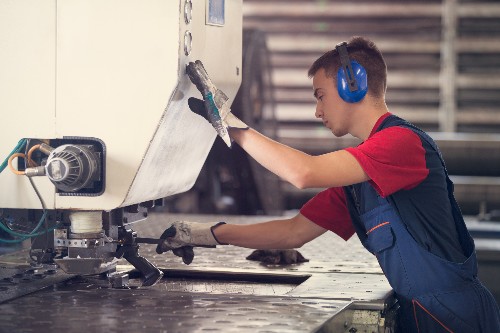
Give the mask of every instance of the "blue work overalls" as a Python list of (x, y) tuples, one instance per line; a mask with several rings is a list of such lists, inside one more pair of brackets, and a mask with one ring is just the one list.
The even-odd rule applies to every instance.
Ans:
[[(399, 316), (401, 332), (433, 332), (477, 332), (500, 333), (500, 316), (498, 306), (492, 295), (477, 279), (477, 264), (474, 243), (466, 227), (457, 203), (453, 196), (453, 186), (445, 170), (449, 197), (452, 204), (456, 227), (464, 253), (467, 258), (463, 263), (457, 263), (446, 260), (430, 252), (415, 241), (398, 213), (394, 195), (383, 199), (368, 182), (352, 185), (344, 188), (350, 213), (356, 232), (365, 248), (376, 256), (381, 267), (396, 295), (401, 307)], [(399, 118), (390, 116), (382, 127), (401, 126), (409, 128), (431, 145), (434, 150), (439, 151), (431, 138), (419, 129)], [(360, 198), (371, 203), (365, 206), (375, 207), (366, 212), (361, 211)], [(444, 168), (444, 163), (440, 157)]]

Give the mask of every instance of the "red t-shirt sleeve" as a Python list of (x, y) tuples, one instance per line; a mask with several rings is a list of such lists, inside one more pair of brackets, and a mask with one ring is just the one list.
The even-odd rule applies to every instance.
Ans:
[(370, 182), (381, 196), (385, 197), (394, 193), (400, 190), (408, 190), (420, 184), (428, 175), (429, 171), (426, 166), (425, 151), (419, 136), (408, 128), (398, 127), (397, 126), (387, 128), (376, 133), (357, 147), (353, 148), (346, 148), (357, 160), (363, 169), (370, 178)]
[(301, 208), (300, 213), (307, 218), (318, 225), (335, 233), (345, 240), (348, 240), (355, 232), (348, 210), (344, 193), (343, 188), (330, 188), (319, 193), (311, 199)]

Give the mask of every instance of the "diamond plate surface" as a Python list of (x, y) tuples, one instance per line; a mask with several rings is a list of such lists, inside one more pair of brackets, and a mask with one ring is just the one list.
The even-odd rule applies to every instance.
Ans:
[(287, 297), (257, 297), (250, 295), (165, 292), (165, 283), (160, 283), (152, 287), (136, 289), (113, 289), (97, 286), (87, 279), (69, 281), (44, 290), (6, 303), (0, 306), (1, 332), (97, 332), (243, 332), (261, 333), (268, 332), (307, 332), (315, 329), (350, 303), (344, 300), (323, 300)]
[[(228, 246), (219, 246), (215, 249), (195, 248), (195, 258), (192, 264), (188, 266), (184, 265), (180, 259), (171, 253), (159, 255), (155, 253), (155, 246), (145, 244), (141, 246), (141, 254), (159, 266), (194, 268), (209, 268), (223, 267), (235, 269), (255, 270), (264, 269), (274, 271), (309, 273), (317, 272), (326, 273), (342, 272), (349, 273), (365, 273), (382, 274), (376, 258), (365, 250), (355, 235), (347, 242), (331, 232), (327, 232), (321, 236), (305, 245), (299, 251), (311, 261), (302, 264), (289, 266), (281, 266), (263, 265), (257, 262), (244, 259), (254, 250)], [(275, 218), (263, 216), (232, 216), (184, 215), (152, 213), (144, 223), (138, 223), (132, 227), (142, 237), (158, 237), (172, 222), (180, 220), (207, 222), (223, 221), (236, 224), (246, 224), (265, 221)], [(274, 219), (281, 219), (284, 217), (277, 217)]]
[[(165, 278), (153, 287), (138, 287), (139, 281), (131, 278), (129, 289), (112, 289), (107, 280), (99, 277), (81, 277), (57, 282), (42, 290), (0, 304), (0, 332), (121, 332), (237, 332), (241, 333), (290, 332), (313, 332), (324, 323), (355, 302), (374, 305), (374, 310), (381, 309), (385, 300), (391, 295), (391, 290), (374, 257), (366, 251), (355, 237), (347, 242), (329, 232), (304, 246), (299, 251), (311, 261), (302, 264), (282, 266), (265, 265), (244, 259), (254, 250), (228, 246), (219, 246), (214, 249), (196, 248), (194, 262), (188, 266), (172, 253), (156, 254), (154, 245), (141, 245), (140, 254), (165, 271)], [(158, 237), (174, 220), (185, 220), (205, 222), (224, 221), (231, 223), (253, 223), (272, 219), (268, 217), (181, 215), (153, 212), (146, 221), (131, 225), (140, 237)], [(132, 267), (122, 260), (117, 269), (127, 271)]]

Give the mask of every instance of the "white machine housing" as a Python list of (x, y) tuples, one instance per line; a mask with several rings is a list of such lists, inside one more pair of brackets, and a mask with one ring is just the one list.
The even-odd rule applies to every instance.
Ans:
[[(202, 60), (213, 82), (233, 100), (241, 83), (242, 5), (240, 0), (0, 0), (0, 106), (2, 129), (0, 133), (0, 158), (6, 158), (21, 138), (45, 140), (62, 139), (66, 137), (96, 138), (105, 144), (105, 187), (102, 194), (94, 196), (61, 196), (47, 177), (33, 177), (48, 209), (93, 210), (109, 210), (169, 196), (189, 190), (196, 180), (217, 134), (209, 123), (188, 109), (188, 97), (202, 97), (185, 73), (185, 65), (191, 61)], [(0, 175), (0, 208), (41, 209), (40, 203), (26, 176), (18, 176), (6, 169)]]

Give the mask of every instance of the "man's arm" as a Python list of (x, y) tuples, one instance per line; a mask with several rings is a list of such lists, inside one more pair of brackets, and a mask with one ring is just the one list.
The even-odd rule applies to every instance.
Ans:
[(231, 147), (231, 139), (235, 140), (241, 147), (259, 163), (275, 174), (299, 188), (328, 187), (336, 187), (348, 185), (365, 181), (369, 179), (356, 159), (349, 153), (343, 150), (318, 156), (312, 156), (276, 142), (252, 129), (245, 124), (230, 112), (226, 95), (216, 88), (210, 79), (201, 61), (189, 63), (186, 70), (189, 77), (201, 93), (204, 99), (203, 101), (190, 98), (189, 107), (196, 113), (208, 120), (227, 144)]
[(299, 214), (291, 218), (247, 225), (224, 224), (217, 227), (213, 230), (214, 235), (220, 243), (255, 249), (289, 249), (298, 248), (327, 231), (300, 214)]
[(168, 228), (163, 233), (160, 237), (163, 241), (158, 244), (156, 251), (160, 254), (164, 252), (172, 250), (175, 255), (182, 257), (185, 264), (190, 264), (194, 257), (193, 246), (204, 246), (225, 245), (229, 244), (244, 247), (256, 249), (292, 249), (297, 248), (326, 232), (327, 230), (317, 225), (299, 213), (294, 217), (287, 219), (264, 222), (248, 225), (238, 225), (226, 224), (223, 222), (206, 223), (182, 221), (176, 221)]
[(230, 129), (230, 136), (251, 156), (264, 167), (295, 186), (299, 188), (317, 188), (338, 187), (358, 183), (369, 180), (368, 176), (364, 171), (358, 161), (348, 151), (342, 150), (317, 156), (312, 156), (277, 142), (267, 137), (252, 129), (244, 130), (234, 129)]

